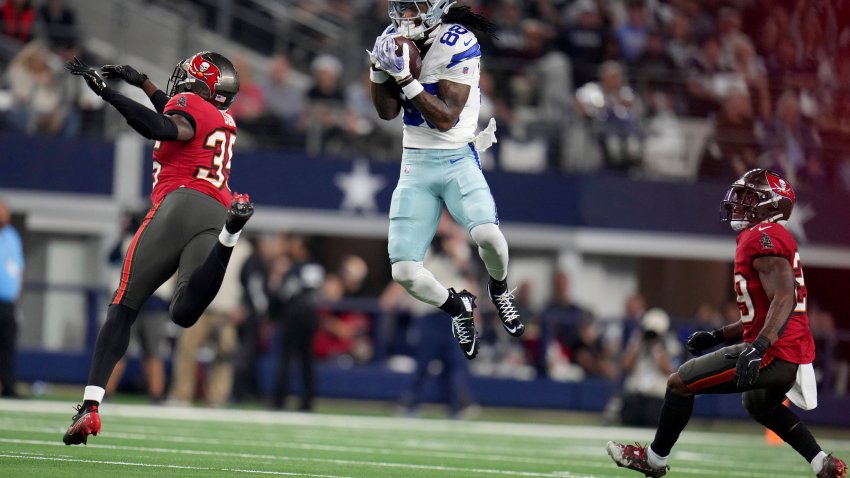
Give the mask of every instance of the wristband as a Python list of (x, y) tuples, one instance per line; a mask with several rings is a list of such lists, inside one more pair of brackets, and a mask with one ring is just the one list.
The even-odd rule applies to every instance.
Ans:
[(423, 92), (424, 88), (419, 81), (414, 79), (409, 83), (401, 87), (401, 89), (407, 98), (411, 99)]
[(754, 341), (751, 345), (760, 353), (763, 354), (770, 346), (770, 340), (763, 336), (759, 335)]
[(373, 83), (380, 84), (384, 83), (389, 79), (389, 75), (385, 72), (381, 70), (370, 69), (370, 79)]

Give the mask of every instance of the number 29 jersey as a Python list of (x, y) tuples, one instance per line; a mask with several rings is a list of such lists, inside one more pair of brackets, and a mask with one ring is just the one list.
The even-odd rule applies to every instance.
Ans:
[(479, 87), (481, 48), (474, 33), (459, 24), (446, 23), (439, 26), (434, 34), (434, 40), (423, 57), (419, 80), (426, 93), (437, 95), (439, 80), (446, 80), (471, 86), (469, 95), (456, 124), (449, 131), (442, 132), (426, 121), (410, 100), (401, 93), (402, 99), (404, 131), (403, 136), (403, 147), (408, 148), (435, 149), (455, 149), (463, 147), (473, 141), (478, 122), (480, 106), (480, 92)]
[(237, 130), (235, 122), (229, 114), (218, 109), (194, 93), (180, 93), (171, 98), (164, 109), (164, 114), (179, 115), (184, 117), (194, 126), (195, 134), (192, 139), (185, 141), (157, 141), (154, 147), (153, 186), (151, 197), (153, 204), (158, 204), (170, 192), (180, 187), (195, 189), (221, 202), (225, 207), (229, 207), (232, 195), (228, 183), (230, 175), (232, 154)]
[(750, 343), (754, 341), (764, 326), (770, 302), (762, 284), (758, 273), (753, 266), (753, 261), (759, 257), (774, 256), (787, 259), (793, 268), (796, 284), (796, 301), (795, 306), (781, 336), (767, 351), (767, 355), (771, 355), (792, 363), (801, 364), (812, 363), (815, 357), (815, 348), (809, 325), (806, 304), (806, 289), (800, 257), (795, 240), (782, 224), (772, 223), (762, 223), (742, 231), (738, 236), (734, 268), (734, 287), (744, 328), (744, 341)]

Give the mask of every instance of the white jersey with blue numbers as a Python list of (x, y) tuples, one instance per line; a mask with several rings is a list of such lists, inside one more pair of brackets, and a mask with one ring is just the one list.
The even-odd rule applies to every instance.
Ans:
[(446, 80), (471, 86), (469, 96), (456, 124), (449, 131), (442, 132), (426, 121), (410, 100), (402, 94), (403, 121), (404, 125), (403, 146), (407, 148), (442, 149), (455, 149), (466, 145), (473, 141), (478, 122), (480, 103), (480, 93), (479, 86), (481, 50), (475, 35), (463, 26), (456, 24), (443, 24), (438, 27), (433, 42), (422, 60), (422, 67), (419, 79), (426, 92), (436, 95), (438, 80)]

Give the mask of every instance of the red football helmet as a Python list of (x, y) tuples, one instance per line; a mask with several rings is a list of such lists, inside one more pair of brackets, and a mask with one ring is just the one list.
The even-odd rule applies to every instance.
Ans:
[(781, 220), (786, 220), (790, 217), (795, 201), (795, 194), (789, 182), (773, 171), (759, 168), (748, 171), (731, 185), (721, 203), (721, 220), (729, 222), (733, 230), (740, 231), (761, 222), (775, 222)]
[(224, 56), (215, 52), (203, 51), (177, 64), (168, 83), (169, 96), (184, 92), (194, 92), (221, 110), (226, 110), (234, 100), (239, 90), (240, 83), (238, 73), (232, 63)]

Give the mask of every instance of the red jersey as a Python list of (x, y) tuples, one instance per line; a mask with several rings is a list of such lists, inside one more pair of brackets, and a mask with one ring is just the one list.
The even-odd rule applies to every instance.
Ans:
[(194, 93), (180, 93), (171, 98), (164, 109), (164, 114), (177, 114), (185, 117), (195, 125), (195, 134), (192, 139), (185, 141), (157, 141), (154, 147), (153, 186), (151, 197), (153, 204), (157, 204), (169, 193), (180, 186), (197, 190), (214, 198), (229, 208), (232, 194), (227, 183), (230, 176), (232, 153), (237, 131), (235, 121), (228, 113), (220, 110)]
[(744, 327), (744, 341), (750, 343), (754, 341), (764, 326), (770, 302), (761, 282), (758, 272), (753, 268), (753, 260), (763, 256), (773, 256), (785, 258), (793, 268), (796, 280), (796, 305), (780, 338), (765, 353), (792, 363), (801, 364), (812, 363), (815, 357), (815, 348), (809, 325), (806, 304), (806, 289), (796, 241), (782, 225), (775, 223), (762, 223), (742, 231), (738, 236), (734, 268), (734, 287)]

